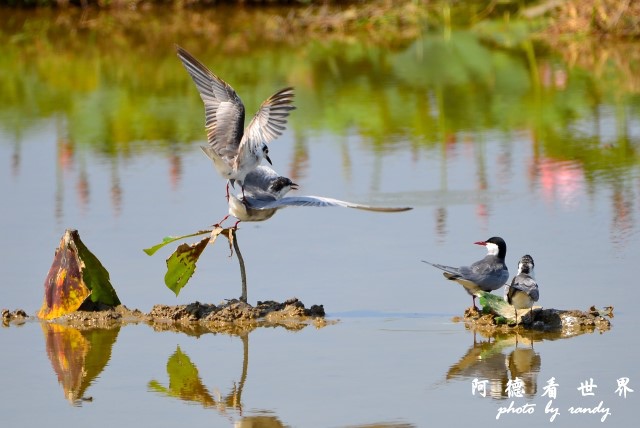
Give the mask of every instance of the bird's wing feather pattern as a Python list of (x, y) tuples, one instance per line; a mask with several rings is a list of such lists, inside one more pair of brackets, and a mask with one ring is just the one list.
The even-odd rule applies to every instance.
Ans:
[(177, 46), (178, 56), (194, 82), (199, 92), (205, 106), (205, 124), (209, 145), (220, 158), (234, 158), (237, 154), (239, 145), (243, 135), (245, 108), (240, 98), (232, 87), (214, 74), (204, 65), (183, 48)]
[(397, 208), (393, 207), (376, 207), (348, 202), (326, 197), (312, 196), (294, 196), (290, 197), (285, 197), (278, 200), (266, 201), (259, 202), (251, 208), (260, 209), (264, 209), (281, 208), (289, 206), (303, 206), (326, 207), (331, 207), (336, 206), (378, 212), (397, 212), (410, 210), (412, 208), (406, 207)]
[(290, 111), (296, 109), (293, 105), (294, 91), (292, 87), (287, 87), (279, 91), (264, 101), (255, 115), (247, 127), (245, 136), (242, 145), (246, 139), (254, 141), (260, 141), (268, 143), (274, 140), (281, 135), (285, 128)]

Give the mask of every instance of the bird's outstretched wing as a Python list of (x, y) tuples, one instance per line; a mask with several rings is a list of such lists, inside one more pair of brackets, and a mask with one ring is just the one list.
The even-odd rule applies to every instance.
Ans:
[(240, 142), (243, 136), (245, 108), (240, 98), (232, 87), (214, 74), (204, 65), (180, 46), (176, 46), (178, 56), (194, 82), (205, 106), (205, 125), (207, 132), (209, 146), (219, 158), (236, 158), (239, 148)]
[(289, 206), (303, 206), (326, 207), (332, 207), (336, 206), (378, 212), (399, 212), (411, 210), (411, 207), (376, 207), (348, 202), (326, 197), (312, 196), (293, 196), (291, 197), (285, 197), (277, 200), (265, 201), (255, 201), (250, 201), (251, 208), (258, 209), (266, 209), (283, 208)]
[(281, 135), (285, 128), (290, 111), (296, 109), (293, 105), (294, 91), (292, 87), (288, 87), (279, 91), (264, 101), (246, 129), (246, 134), (241, 144), (242, 146), (247, 140), (269, 143)]

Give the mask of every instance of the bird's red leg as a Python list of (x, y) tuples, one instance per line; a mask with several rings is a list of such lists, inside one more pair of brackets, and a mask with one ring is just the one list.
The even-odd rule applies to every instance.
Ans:
[(228, 213), (224, 218), (217, 223), (216, 223), (212, 226), (217, 227), (223, 227), (221, 226), (223, 222), (227, 219), (228, 219), (229, 215)]

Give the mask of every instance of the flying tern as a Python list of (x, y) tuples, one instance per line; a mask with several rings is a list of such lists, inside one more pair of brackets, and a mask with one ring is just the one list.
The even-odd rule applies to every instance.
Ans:
[(227, 179), (227, 199), (229, 195), (229, 182), (233, 187), (235, 180), (239, 182), (244, 191), (245, 176), (252, 171), (265, 159), (270, 163), (267, 144), (276, 139), (284, 130), (290, 111), (296, 108), (292, 105), (294, 94), (293, 88), (289, 87), (282, 89), (264, 101), (248, 126), (244, 129), (245, 113), (244, 104), (233, 88), (221, 79), (183, 48), (176, 46), (178, 56), (194, 82), (205, 107), (205, 126), (207, 131), (208, 145), (201, 148), (223, 178)]

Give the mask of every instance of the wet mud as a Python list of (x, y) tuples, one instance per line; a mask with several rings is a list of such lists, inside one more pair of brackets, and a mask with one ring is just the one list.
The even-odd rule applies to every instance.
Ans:
[[(299, 330), (309, 325), (322, 327), (332, 322), (325, 320), (325, 312), (322, 305), (312, 305), (307, 308), (304, 303), (294, 297), (283, 302), (269, 301), (258, 301), (255, 306), (236, 299), (223, 302), (219, 305), (196, 302), (185, 305), (155, 305), (148, 314), (136, 309), (132, 310), (123, 305), (112, 307), (101, 305), (90, 307), (83, 307), (79, 310), (55, 319), (51, 322), (72, 326), (79, 329), (114, 328), (127, 324), (145, 323), (158, 331), (178, 331), (193, 335), (200, 335), (208, 332), (219, 333), (243, 334), (259, 327), (281, 327), (291, 330)], [(12, 311), (2, 309), (3, 326), (20, 325), (30, 318), (25, 311), (20, 309)]]
[(16, 309), (18, 310), (11, 311), (7, 309), (2, 309), (2, 322), (4, 327), (11, 325), (11, 324), (16, 325), (20, 325), (24, 323), (29, 317), (25, 311), (21, 309)]
[(467, 329), (484, 332), (488, 334), (527, 331), (547, 333), (553, 333), (561, 337), (570, 337), (580, 334), (598, 331), (600, 333), (610, 330), (611, 326), (610, 318), (613, 318), (613, 307), (607, 307), (599, 309), (592, 305), (587, 311), (575, 310), (565, 310), (536, 308), (523, 314), (520, 323), (510, 322), (503, 317), (493, 313), (487, 313), (471, 307), (466, 310), (463, 317), (454, 317), (453, 322), (463, 322)]

